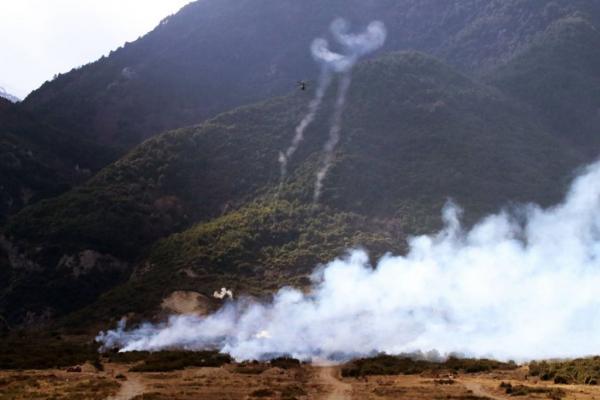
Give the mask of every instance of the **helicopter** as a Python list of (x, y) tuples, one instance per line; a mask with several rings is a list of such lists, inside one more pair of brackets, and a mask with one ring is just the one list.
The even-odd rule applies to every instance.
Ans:
[(301, 80), (297, 82), (298, 88), (303, 91), (304, 91), (308, 88), (309, 84), (309, 83), (303, 80)]

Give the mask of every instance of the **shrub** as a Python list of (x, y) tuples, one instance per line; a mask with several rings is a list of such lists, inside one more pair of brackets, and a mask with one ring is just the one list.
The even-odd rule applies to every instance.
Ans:
[(550, 399), (555, 400), (559, 400), (566, 396), (566, 394), (564, 390), (557, 388), (540, 387), (536, 387), (521, 385), (513, 385), (510, 383), (502, 382), (499, 386), (500, 388), (505, 390), (505, 393), (511, 396), (528, 396), (532, 394), (546, 394)]
[(254, 363), (243, 363), (237, 366), (234, 370), (235, 373), (243, 374), (258, 375), (262, 373), (268, 369), (269, 367), (265, 364), (258, 363), (252, 362)]
[(300, 367), (300, 361), (297, 359), (292, 358), (288, 357), (280, 357), (274, 359), (270, 361), (270, 365), (274, 367), (276, 367), (284, 369), (289, 369), (296, 368)]
[(359, 359), (346, 364), (342, 369), (342, 375), (346, 377), (355, 377), (369, 375), (386, 375), (409, 374), (418, 374), (427, 371), (447, 371), (454, 372), (475, 373), (500, 369), (508, 370), (517, 368), (515, 363), (505, 363), (493, 360), (483, 359), (462, 359), (451, 357), (443, 362), (436, 362), (412, 358), (406, 355), (402, 356), (379, 355), (375, 357)]
[[(200, 351), (196, 352), (188, 351), (159, 351), (161, 352), (148, 353), (146, 358), (139, 364), (135, 365), (130, 371), (135, 372), (165, 372), (183, 369), (187, 367), (219, 367), (232, 361), (230, 356), (213, 351)], [(136, 357), (142, 355), (138, 354)]]
[(275, 392), (269, 389), (260, 389), (253, 391), (251, 394), (251, 396), (256, 397), (270, 397), (275, 395)]
[(60, 368), (82, 364), (88, 361), (95, 365), (100, 363), (96, 344), (87, 342), (67, 341), (63, 340), (59, 337), (55, 337), (36, 334), (24, 334), (22, 335), (11, 335), (0, 340), (0, 369), (39, 369)]
[(281, 392), (281, 397), (284, 399), (290, 399), (298, 397), (307, 395), (306, 391), (301, 387), (297, 385), (289, 385), (285, 387), (284, 387)]
[(529, 363), (529, 374), (532, 376), (537, 376), (542, 380), (549, 381), (553, 381), (558, 384), (566, 384), (570, 383), (577, 384), (581, 384), (596, 385), (600, 379), (600, 357), (596, 357), (573, 359), (574, 360), (556, 361), (551, 362), (545, 361)]

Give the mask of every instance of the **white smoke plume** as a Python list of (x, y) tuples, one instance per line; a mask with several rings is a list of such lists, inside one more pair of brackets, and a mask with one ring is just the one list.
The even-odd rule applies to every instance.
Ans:
[[(331, 26), (331, 31), (335, 39), (344, 49), (344, 57), (327, 57), (325, 62), (332, 65), (335, 70), (343, 74), (340, 80), (334, 111), (329, 132), (329, 138), (324, 147), (324, 154), (321, 168), (317, 171), (314, 195), (314, 203), (318, 202), (321, 195), (324, 180), (330, 168), (334, 158), (334, 152), (341, 138), (341, 128), (342, 116), (348, 91), (351, 85), (352, 69), (359, 58), (380, 48), (385, 42), (387, 33), (384, 23), (377, 21), (370, 23), (365, 32), (358, 34), (349, 34), (349, 24), (344, 19), (336, 19)], [(327, 51), (322, 52), (327, 55)]]
[[(387, 35), (387, 31), (384, 23), (379, 21), (371, 22), (363, 33), (359, 34), (349, 34), (349, 25), (347, 21), (343, 19), (336, 19), (331, 26), (331, 31), (336, 41), (344, 47), (346, 56), (354, 59), (354, 63), (360, 58), (378, 49), (384, 45)], [(345, 71), (349, 70), (354, 65), (350, 65)]]
[[(359, 58), (379, 48), (384, 44), (386, 37), (386, 30), (384, 24), (378, 21), (372, 22), (362, 34), (348, 34), (349, 26), (344, 19), (335, 19), (330, 27), (334, 38), (344, 48), (344, 55), (330, 50), (328, 41), (319, 37), (314, 40), (311, 46), (311, 53), (316, 62), (321, 65), (321, 72), (314, 99), (309, 103), (308, 111), (297, 127), (291, 144), (285, 152), (280, 152), (279, 159), (281, 170), (281, 183), (283, 183), (287, 174), (287, 168), (289, 161), (299, 147), (304, 138), (305, 131), (314, 121), (329, 87), (334, 73), (343, 73), (342, 86), (338, 92), (338, 99), (330, 132), (330, 138), (325, 148), (325, 160), (329, 160), (323, 166), (317, 175), (324, 178), (318, 178), (317, 187), (321, 186), (332, 159), (333, 150), (339, 140), (341, 117), (347, 91), (350, 85), (350, 72)], [(328, 144), (335, 142), (333, 146)], [(316, 193), (314, 198), (318, 199)], [(337, 135), (337, 139), (332, 136)]]
[(596, 163), (575, 180), (565, 200), (559, 205), (545, 209), (531, 205), (489, 216), (468, 230), (461, 227), (459, 210), (451, 204), (444, 209), (445, 228), (436, 234), (414, 237), (409, 240), (409, 250), (405, 256), (384, 256), (373, 269), (364, 252), (354, 251), (347, 258), (335, 260), (313, 274), (314, 286), (309, 294), (290, 288), (281, 289), (270, 303), (261, 304), (246, 300), (229, 303), (210, 317), (174, 316), (161, 325), (146, 324), (128, 332), (122, 324), (118, 329), (100, 334), (97, 339), (108, 347), (117, 347), (123, 350), (156, 350), (175, 347), (189, 349), (216, 347), (239, 360), (264, 358), (285, 354), (305, 359), (316, 358), (339, 359), (340, 355), (363, 355), (381, 351), (393, 354), (437, 350), (443, 355), (455, 352), (476, 357), (482, 356), (520, 360), (600, 354), (600, 163)]
[(224, 287), (222, 287), (219, 291), (215, 291), (213, 292), (213, 296), (214, 298), (222, 300), (227, 298), (229, 299), (233, 299), (233, 291)]

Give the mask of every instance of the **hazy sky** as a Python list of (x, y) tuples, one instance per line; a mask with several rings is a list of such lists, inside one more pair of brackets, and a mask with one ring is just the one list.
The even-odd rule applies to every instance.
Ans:
[(69, 71), (73, 68), (95, 60), (127, 41), (132, 41), (151, 30), (165, 17), (176, 12), (192, 0), (0, 0), (0, 85), (9, 92), (22, 98), (57, 73)]

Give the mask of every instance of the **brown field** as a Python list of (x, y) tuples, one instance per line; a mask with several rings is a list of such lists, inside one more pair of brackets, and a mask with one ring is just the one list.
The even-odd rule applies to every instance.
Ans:
[(130, 372), (131, 364), (104, 363), (104, 371), (97, 371), (91, 366), (84, 366), (81, 372), (67, 372), (63, 369), (12, 371), (0, 371), (0, 400), (27, 399), (54, 399), (58, 400), (93, 399), (125, 400), (130, 399), (180, 400), (295, 399), (320, 399), (331, 400), (356, 399), (363, 400), (408, 399), (412, 400), (427, 399), (472, 400), (487, 399), (600, 399), (600, 387), (589, 385), (559, 385), (528, 376), (526, 367), (508, 371), (498, 371), (473, 374), (452, 374), (428, 372), (412, 375), (373, 376), (353, 378), (342, 378), (338, 367), (322, 367), (306, 365), (294, 366), (284, 369), (263, 364), (228, 364), (219, 368), (193, 367), (171, 372)]

